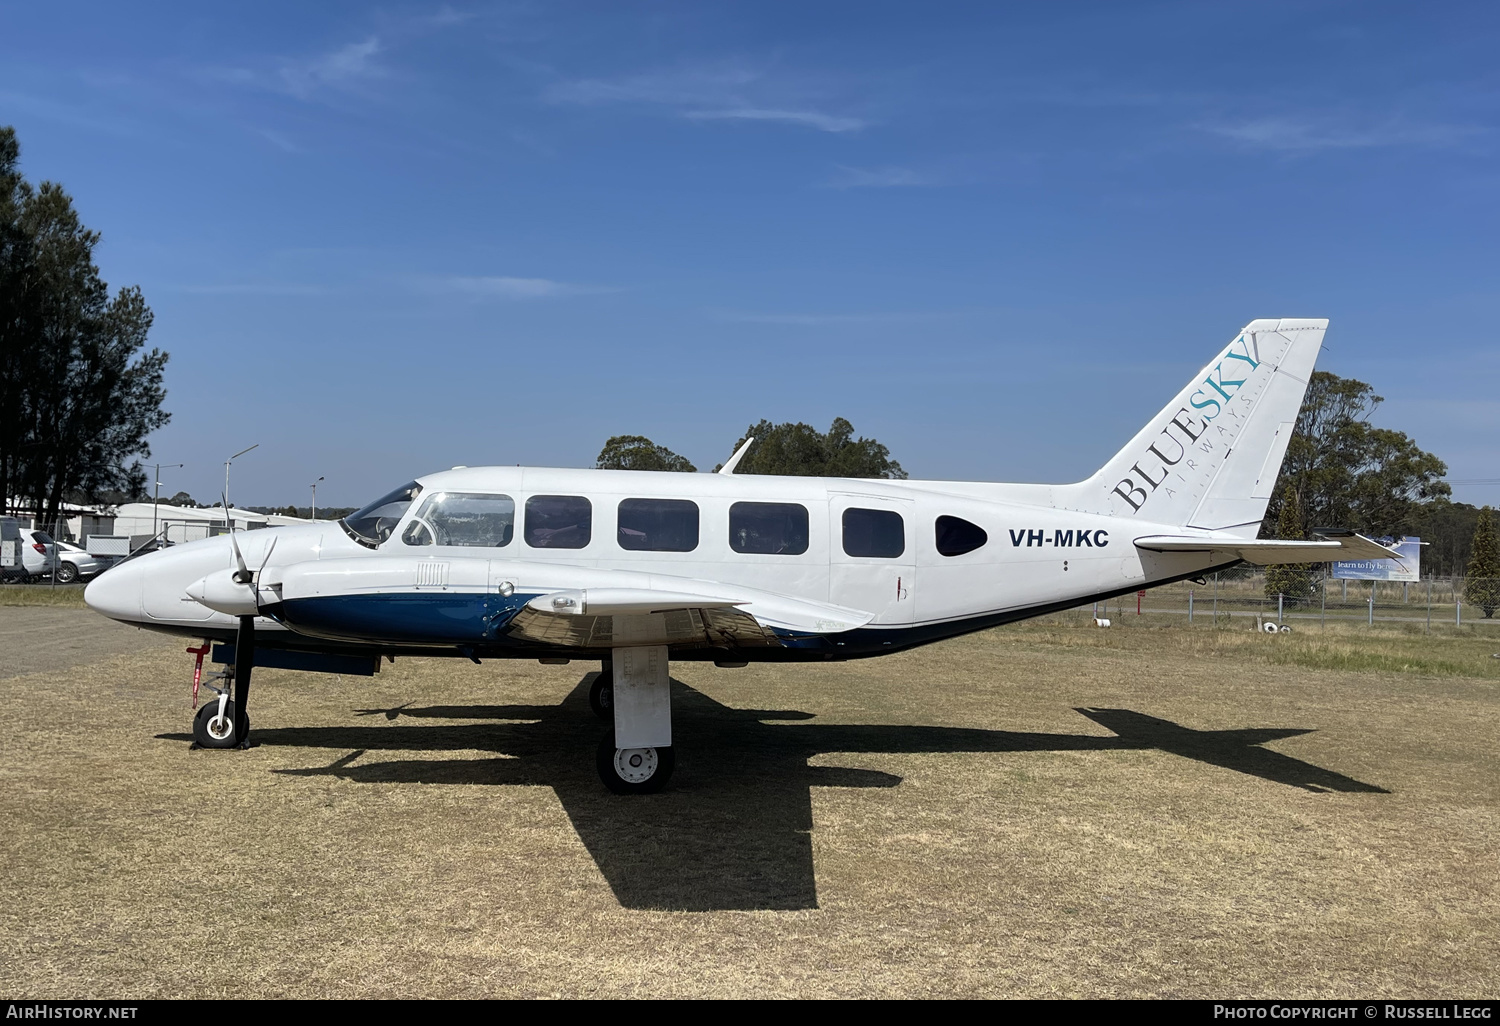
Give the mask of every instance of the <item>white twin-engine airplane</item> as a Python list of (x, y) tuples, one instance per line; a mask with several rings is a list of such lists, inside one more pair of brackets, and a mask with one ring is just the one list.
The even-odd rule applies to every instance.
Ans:
[(402, 486), (341, 521), (216, 537), (136, 557), (96, 579), (85, 592), (90, 607), (120, 622), (222, 643), (214, 658), (231, 664), (218, 698), (197, 713), (195, 738), (202, 747), (246, 747), (252, 665), (369, 674), (397, 654), (603, 662), (591, 696), (595, 711), (614, 722), (596, 757), (604, 785), (621, 794), (659, 790), (674, 768), (668, 666), (674, 657), (740, 667), (751, 661), (820, 661), (877, 656), (1232, 566), (1393, 557), (1392, 551), (1352, 532), (1326, 532), (1316, 541), (1256, 540), (1327, 324), (1318, 318), (1254, 320), (1105, 466), (1080, 484), (1040, 485), (733, 475), (748, 441), (718, 474), (517, 468), (455, 468)]

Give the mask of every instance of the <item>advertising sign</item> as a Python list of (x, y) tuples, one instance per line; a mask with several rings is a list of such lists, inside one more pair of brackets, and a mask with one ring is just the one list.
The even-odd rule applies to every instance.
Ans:
[(1420, 539), (1415, 537), (1405, 537), (1394, 543), (1392, 539), (1376, 539), (1383, 544), (1392, 545), (1400, 556), (1399, 563), (1396, 559), (1337, 561), (1332, 563), (1332, 579), (1413, 582), (1420, 580)]

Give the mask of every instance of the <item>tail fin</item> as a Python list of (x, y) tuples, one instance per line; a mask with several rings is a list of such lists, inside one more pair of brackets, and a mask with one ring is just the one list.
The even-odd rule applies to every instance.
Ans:
[(1070, 496), (1077, 508), (1164, 524), (1222, 530), (1253, 539), (1264, 515), (1328, 324), (1326, 319), (1261, 319), (1252, 322), (1113, 458)]

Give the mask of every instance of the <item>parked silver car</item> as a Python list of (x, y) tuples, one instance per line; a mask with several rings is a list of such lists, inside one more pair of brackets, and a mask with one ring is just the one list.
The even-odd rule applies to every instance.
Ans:
[(114, 560), (108, 557), (95, 557), (82, 548), (67, 542), (56, 542), (59, 564), (56, 571), (56, 580), (63, 585), (82, 579), (88, 579), (107, 569), (114, 564)]

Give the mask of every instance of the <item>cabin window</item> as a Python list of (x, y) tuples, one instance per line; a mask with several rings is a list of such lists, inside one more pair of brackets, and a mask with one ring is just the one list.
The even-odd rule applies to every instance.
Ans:
[(516, 506), (509, 495), (454, 492), (435, 492), (424, 501), (403, 534), (403, 541), (409, 545), (440, 545), (474, 547), (502, 547), (509, 544), (513, 535)]
[(782, 554), (794, 555), (806, 552), (809, 538), (809, 518), (807, 508), (799, 504), (783, 503), (738, 502), (731, 505), (729, 517), (731, 549), (741, 553)]
[(642, 498), (623, 499), (618, 506), (617, 533), (620, 548), (637, 551), (687, 552), (696, 549), (699, 539), (699, 508), (695, 502), (685, 500)]
[(904, 519), (895, 511), (851, 507), (844, 510), (842, 517), (843, 537), (843, 547), (846, 555), (856, 557), (897, 558), (905, 552)]
[(581, 496), (551, 495), (537, 495), (528, 499), (526, 505), (525, 540), (528, 546), (540, 548), (580, 549), (587, 546), (591, 539), (592, 511), (591, 501)]
[(415, 482), (411, 482), (371, 503), (339, 522), (349, 536), (366, 547), (374, 548), (388, 539), (412, 503), (421, 491), (421, 486)]
[(937, 550), (941, 555), (951, 557), (965, 554), (981, 547), (987, 543), (988, 538), (987, 533), (979, 526), (961, 518), (945, 515), (937, 518), (935, 528)]

